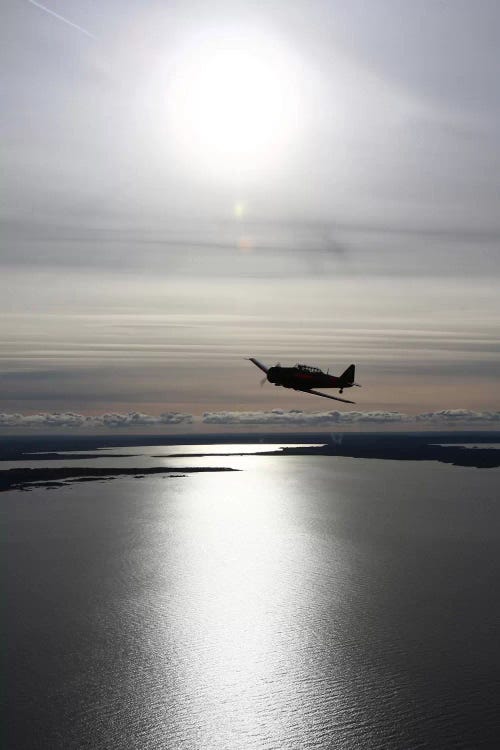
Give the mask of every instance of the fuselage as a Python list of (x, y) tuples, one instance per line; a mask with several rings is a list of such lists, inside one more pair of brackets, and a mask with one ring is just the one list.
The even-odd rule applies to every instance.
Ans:
[(351, 387), (352, 383), (335, 376), (323, 372), (317, 368), (299, 365), (294, 367), (284, 367), (277, 365), (269, 368), (267, 375), (267, 380), (275, 385), (294, 389), (305, 390), (313, 388), (344, 388)]

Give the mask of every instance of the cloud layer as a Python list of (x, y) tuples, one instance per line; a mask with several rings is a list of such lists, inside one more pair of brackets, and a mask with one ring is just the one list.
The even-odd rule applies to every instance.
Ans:
[(31, 415), (0, 413), (0, 427), (49, 428), (124, 428), (159, 426), (169, 426), (190, 423), (192, 422), (192, 415), (170, 412), (157, 415), (150, 415), (137, 412), (131, 412), (123, 414), (117, 413), (106, 413), (101, 415), (87, 416), (72, 412), (62, 413), (41, 413)]
[(271, 411), (239, 412), (222, 411), (218, 412), (206, 412), (203, 416), (204, 424), (243, 425), (279, 425), (314, 426), (342, 424), (359, 424), (428, 423), (445, 425), (467, 423), (500, 422), (500, 412), (477, 412), (464, 409), (446, 410), (425, 413), (412, 416), (398, 412), (378, 411), (362, 412), (358, 411), (344, 412), (334, 411), (318, 412), (305, 412), (301, 410), (288, 410), (275, 409)]
[(413, 416), (398, 412), (380, 411), (362, 412), (358, 411), (340, 412), (335, 410), (323, 412), (307, 412), (295, 409), (289, 410), (274, 409), (270, 411), (228, 411), (206, 412), (201, 417), (175, 412), (169, 412), (158, 415), (151, 415), (138, 412), (121, 413), (107, 413), (100, 415), (87, 416), (71, 412), (40, 413), (31, 415), (0, 413), (0, 428), (16, 428), (39, 429), (45, 428), (76, 429), (129, 429), (139, 427), (165, 427), (199, 423), (206, 425), (235, 426), (331, 427), (337, 425), (361, 425), (426, 424), (438, 427), (469, 424), (500, 424), (500, 411), (473, 411), (464, 409), (444, 410), (419, 414)]

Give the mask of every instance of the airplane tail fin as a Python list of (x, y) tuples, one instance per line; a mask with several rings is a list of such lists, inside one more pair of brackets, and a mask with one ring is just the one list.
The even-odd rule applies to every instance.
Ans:
[(359, 385), (354, 382), (355, 374), (355, 365), (351, 364), (342, 374), (340, 377), (340, 380), (347, 385)]

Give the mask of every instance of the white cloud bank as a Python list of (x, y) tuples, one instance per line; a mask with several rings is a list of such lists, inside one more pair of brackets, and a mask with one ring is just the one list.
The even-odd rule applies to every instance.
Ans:
[(481, 412), (462, 409), (455, 409), (453, 410), (443, 410), (435, 412), (423, 413), (416, 416), (415, 419), (418, 422), (428, 422), (432, 423), (437, 422), (449, 424), (456, 423), (479, 422), (500, 422), (500, 411), (487, 411)]
[(298, 410), (285, 411), (280, 409), (269, 411), (241, 412), (220, 411), (222, 412), (205, 412), (202, 421), (206, 424), (231, 425), (280, 425), (315, 426), (341, 424), (356, 424), (425, 423), (442, 424), (500, 422), (500, 412), (480, 412), (461, 409), (430, 412), (412, 416), (403, 413), (382, 411), (364, 412), (355, 411), (347, 412), (332, 411), (311, 413)]
[(158, 415), (151, 415), (138, 412), (121, 413), (107, 413), (100, 415), (87, 416), (72, 412), (40, 413), (31, 415), (0, 413), (0, 428), (20, 428), (35, 429), (44, 428), (123, 429), (139, 427), (163, 427), (197, 423), (208, 425), (235, 426), (263, 426), (330, 427), (334, 425), (399, 424), (418, 425), (426, 424), (440, 426), (471, 424), (500, 424), (500, 411), (473, 411), (464, 409), (444, 410), (419, 414), (413, 416), (398, 412), (378, 411), (364, 412), (357, 411), (341, 412), (335, 410), (323, 412), (307, 412), (295, 409), (287, 410), (275, 409), (271, 411), (229, 411), (205, 412), (201, 417), (175, 412), (169, 412)]
[(86, 416), (76, 413), (68, 412), (66, 413), (44, 413), (29, 415), (0, 413), (0, 427), (51, 428), (125, 428), (145, 426), (164, 426), (175, 425), (192, 422), (192, 415), (170, 412), (157, 415), (150, 415), (137, 412), (132, 412), (124, 414), (116, 413), (106, 413), (102, 415)]
[(341, 412), (337, 411), (319, 412), (306, 412), (294, 409), (287, 411), (275, 409), (271, 411), (239, 412), (224, 411), (218, 412), (205, 412), (202, 421), (207, 424), (246, 425), (313, 425), (350, 424), (360, 422), (376, 422), (383, 423), (408, 421), (409, 419), (406, 415), (395, 412)]

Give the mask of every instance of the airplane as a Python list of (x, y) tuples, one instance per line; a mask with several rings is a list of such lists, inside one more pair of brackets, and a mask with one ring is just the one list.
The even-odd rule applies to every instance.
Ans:
[(353, 404), (356, 402), (323, 393), (314, 388), (339, 388), (339, 392), (343, 394), (343, 389), (354, 386), (361, 387), (358, 383), (354, 382), (355, 372), (355, 367), (353, 363), (338, 377), (325, 373), (319, 368), (302, 364), (298, 364), (292, 367), (284, 367), (279, 364), (269, 367), (251, 356), (249, 360), (266, 374), (266, 378), (262, 382), (268, 381), (276, 386), (281, 386), (306, 393)]

